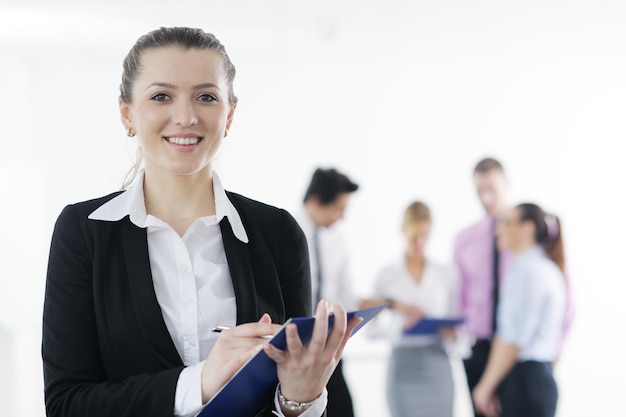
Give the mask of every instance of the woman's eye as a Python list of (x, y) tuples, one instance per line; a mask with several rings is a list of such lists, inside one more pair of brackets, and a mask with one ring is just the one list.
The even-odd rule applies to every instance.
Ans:
[(170, 98), (169, 97), (167, 94), (163, 93), (159, 93), (152, 96), (151, 99), (152, 100), (162, 102), (160, 101), (165, 101)]
[(205, 102), (210, 102), (217, 101), (216, 97), (210, 94), (203, 94), (198, 97), (199, 102), (200, 101)]

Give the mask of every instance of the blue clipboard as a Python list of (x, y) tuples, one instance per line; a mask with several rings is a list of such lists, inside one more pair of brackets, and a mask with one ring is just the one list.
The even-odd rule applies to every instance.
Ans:
[(438, 333), (440, 329), (448, 327), (453, 327), (457, 326), (461, 324), (465, 321), (465, 317), (453, 318), (448, 318), (442, 319), (438, 318), (426, 317), (419, 321), (412, 327), (404, 331), (404, 335), (433, 335)]
[[(276, 363), (261, 350), (246, 363), (231, 379), (207, 404), (197, 417), (214, 417), (218, 416), (239, 417), (250, 417), (255, 416), (263, 410), (268, 404), (273, 403), (274, 392), (278, 383)], [(296, 323), (298, 327), (298, 333), (304, 345), (308, 344), (311, 338), (314, 324), (314, 317), (300, 317), (289, 319), (283, 326), (268, 342), (280, 349), (286, 349), (286, 341), (285, 326), (290, 323)], [(347, 312), (347, 318), (362, 317), (363, 321), (356, 327), (352, 334), (354, 334), (383, 309), (387, 304), (383, 304), (375, 307)], [(332, 328), (334, 321), (332, 314), (329, 318), (329, 333)]]

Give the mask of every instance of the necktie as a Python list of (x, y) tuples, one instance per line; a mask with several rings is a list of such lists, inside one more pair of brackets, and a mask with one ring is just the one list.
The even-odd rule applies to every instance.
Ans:
[(315, 227), (313, 236), (316, 268), (316, 293), (315, 293), (313, 309), (315, 309), (322, 297), (321, 295), (322, 289), (322, 266), (320, 252), (320, 246), (319, 242), (318, 229)]
[(492, 320), (492, 329), (495, 335), (497, 328), (497, 310), (499, 299), (499, 260), (500, 254), (497, 245), (497, 238), (494, 234), (493, 241), (493, 295), (492, 293), (493, 304), (492, 313), (493, 311)]

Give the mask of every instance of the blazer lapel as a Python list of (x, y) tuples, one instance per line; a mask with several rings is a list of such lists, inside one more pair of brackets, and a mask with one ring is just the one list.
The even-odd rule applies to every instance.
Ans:
[(237, 324), (255, 321), (259, 319), (258, 314), (255, 284), (251, 260), (248, 245), (235, 237), (227, 217), (224, 217), (220, 223), (221, 232), (225, 251), (233, 284), (237, 307)]
[(126, 218), (123, 225), (123, 248), (126, 261), (130, 289), (139, 328), (148, 346), (164, 365), (170, 367), (184, 365), (178, 353), (165, 324), (154, 289), (148, 253), (147, 231), (134, 225)]

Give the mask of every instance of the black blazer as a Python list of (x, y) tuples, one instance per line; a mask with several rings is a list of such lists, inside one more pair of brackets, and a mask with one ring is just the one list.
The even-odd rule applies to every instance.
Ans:
[[(64, 417), (120, 417), (131, 416), (172, 417), (176, 385), (179, 374), (184, 367), (166, 327), (154, 290), (149, 262), (146, 230), (133, 225), (127, 216), (118, 222), (88, 220), (88, 214), (120, 193), (64, 207), (56, 223), (51, 243), (44, 306), (42, 348), (47, 416)], [(290, 317), (311, 315), (310, 271), (306, 240), (303, 233), (291, 215), (285, 211), (229, 192), (228, 196), (240, 215), (250, 241), (246, 245), (234, 236), (227, 217), (220, 224), (222, 236), (236, 297), (238, 323), (257, 321), (266, 311), (277, 324)], [(268, 407), (261, 415), (269, 415), (274, 398), (268, 398)]]

